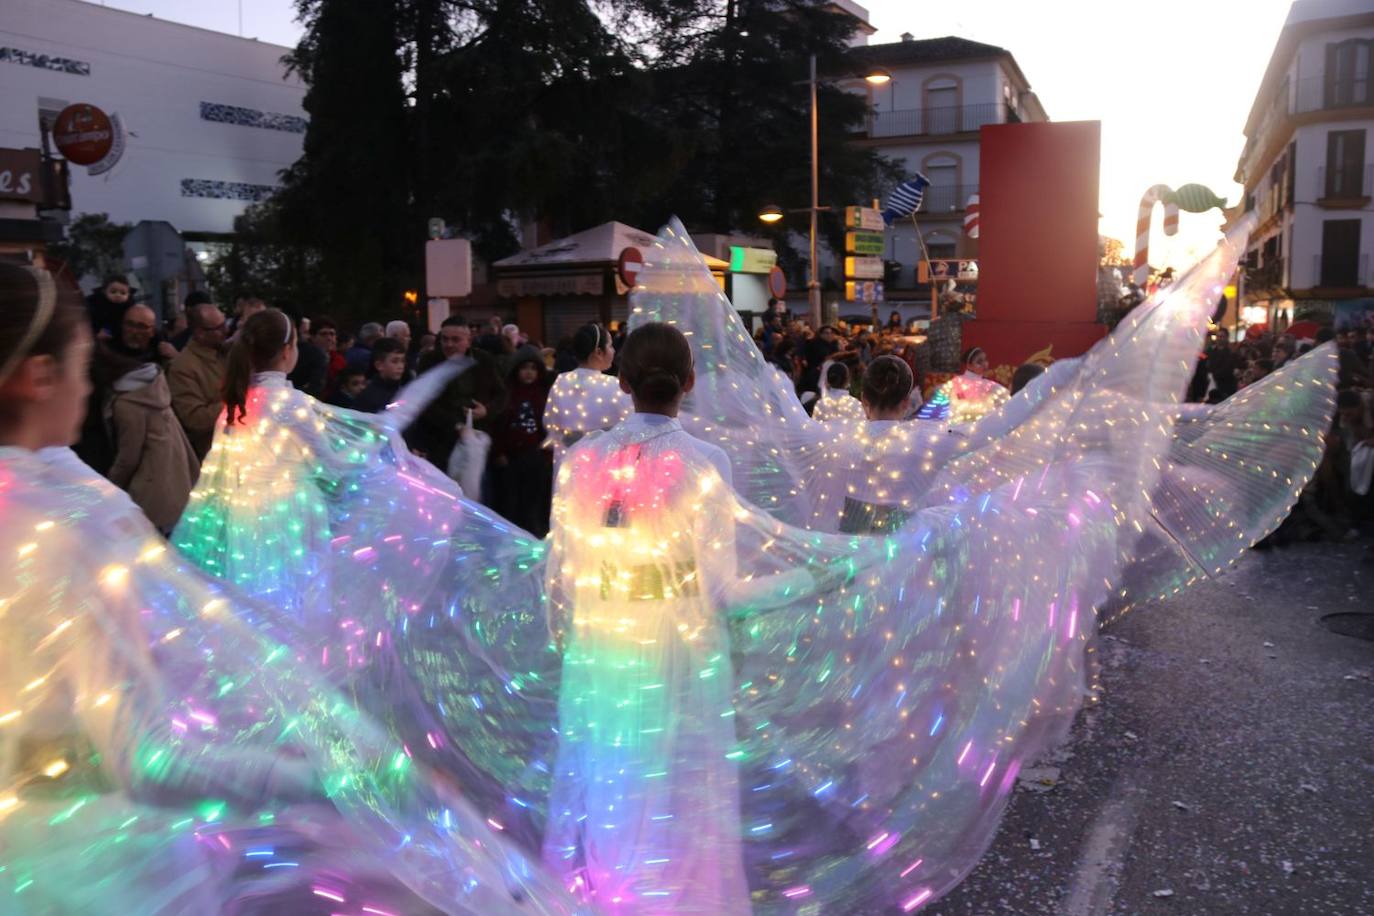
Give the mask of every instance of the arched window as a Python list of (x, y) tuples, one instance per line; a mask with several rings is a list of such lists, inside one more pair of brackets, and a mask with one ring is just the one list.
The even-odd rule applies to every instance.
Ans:
[(956, 209), (960, 202), (961, 160), (957, 155), (946, 152), (937, 152), (925, 157), (922, 162), (921, 171), (930, 180), (922, 210), (927, 213), (948, 213)]

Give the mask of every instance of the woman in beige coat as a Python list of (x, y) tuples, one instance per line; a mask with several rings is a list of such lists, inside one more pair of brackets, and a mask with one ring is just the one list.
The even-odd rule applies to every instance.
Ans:
[(166, 377), (157, 364), (140, 362), (102, 348), (98, 357), (99, 371), (107, 377), (111, 392), (106, 408), (116, 446), (116, 456), (107, 476), (116, 485), (127, 491), (155, 527), (166, 533), (174, 527), (186, 504), (199, 473), (199, 464), (187, 437), (172, 409), (170, 391)]

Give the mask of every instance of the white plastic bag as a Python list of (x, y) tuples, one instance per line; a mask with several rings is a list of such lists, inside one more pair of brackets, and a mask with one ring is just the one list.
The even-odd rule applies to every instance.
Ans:
[(470, 499), (480, 500), (482, 479), (491, 443), (490, 435), (474, 428), (471, 410), (467, 414), (466, 424), (460, 431), (459, 440), (450, 455), (447, 471), (448, 475), (459, 484), (465, 496)]

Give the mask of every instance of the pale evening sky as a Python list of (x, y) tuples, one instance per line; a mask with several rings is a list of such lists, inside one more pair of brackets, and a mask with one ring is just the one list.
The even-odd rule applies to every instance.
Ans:
[[(1136, 211), (1141, 193), (1152, 184), (1204, 183), (1234, 204), (1242, 189), (1231, 180), (1243, 142), (1242, 128), (1256, 89), (1290, 5), (1290, 0), (1155, 0), (1139, 9), (1091, 0), (1044, 0), (1036, 4), (1004, 0), (961, 0), (957, 3), (919, 3), (914, 0), (859, 0), (869, 7), (875, 42), (896, 41), (905, 30), (920, 38), (956, 35), (1010, 49), (1053, 120), (1102, 120), (1103, 132), (1100, 203), (1102, 232), (1133, 245)], [(291, 46), (299, 35), (290, 0), (107, 0), (106, 5), (236, 34), (242, 9), (242, 35)], [(1201, 215), (1183, 214), (1179, 236), (1170, 240), (1155, 232), (1153, 263), (1184, 265), (1213, 245), (1221, 219), (1218, 211)]]

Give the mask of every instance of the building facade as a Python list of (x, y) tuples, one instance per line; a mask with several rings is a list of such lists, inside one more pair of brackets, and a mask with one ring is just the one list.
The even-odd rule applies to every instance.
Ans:
[(917, 287), (916, 265), (924, 256), (916, 231), (918, 225), (930, 258), (976, 257), (977, 243), (965, 236), (963, 226), (966, 204), (979, 187), (979, 132), (983, 125), (1048, 121), (1048, 116), (1011, 53), (1003, 48), (956, 37), (917, 40), (907, 33), (898, 42), (868, 45), (858, 50), (865, 64), (886, 70), (893, 77), (885, 85), (870, 88), (873, 110), (862, 134), (854, 142), (877, 149), (883, 155), (902, 162), (906, 174), (924, 173), (931, 183), (914, 225), (909, 220), (888, 229), (888, 295)]
[(232, 231), (234, 218), (252, 203), (270, 195), (280, 184), (279, 173), (301, 156), (307, 121), (302, 105), (305, 87), (282, 63), (287, 48), (73, 0), (5, 0), (0, 5), (0, 148), (42, 148), (41, 124), (70, 104), (86, 102), (119, 119), (125, 131), (125, 151), (111, 170), (95, 176), (76, 164), (71, 167), (71, 213), (107, 213), (116, 222), (162, 221), (171, 225), (186, 239), (210, 239)]
[(1371, 257), (1374, 246), (1374, 173), (1369, 146), (1374, 117), (1374, 0), (1299, 0), (1293, 4), (1258, 91), (1245, 127), (1246, 142), (1234, 178), (1245, 187), (1245, 199), (1238, 215), (1256, 213), (1260, 223), (1251, 238), (1241, 274), (1239, 318), (1246, 324), (1267, 323), (1278, 331), (1299, 318), (1334, 319), (1342, 304), (1374, 297)]

